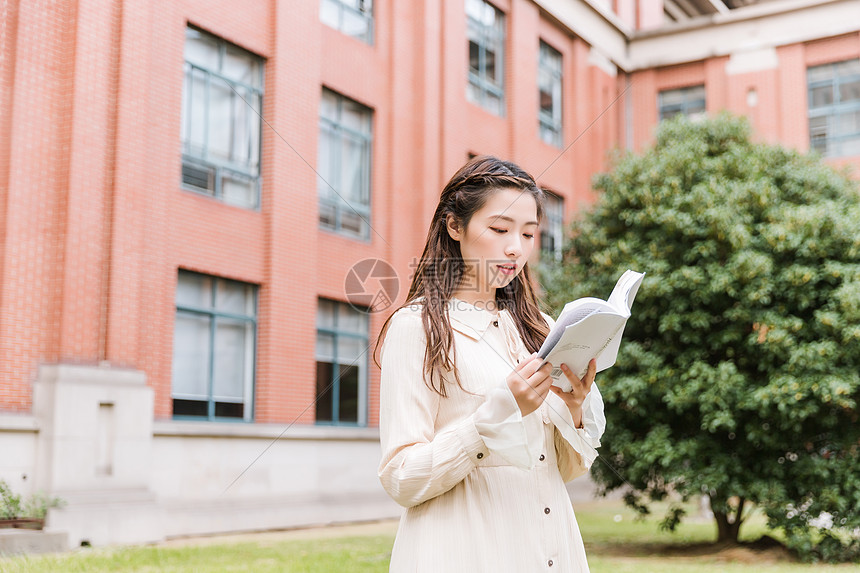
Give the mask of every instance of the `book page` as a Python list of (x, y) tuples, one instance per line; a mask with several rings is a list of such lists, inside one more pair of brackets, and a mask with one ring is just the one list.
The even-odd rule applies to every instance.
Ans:
[(567, 327), (556, 345), (549, 353), (545, 360), (553, 365), (552, 377), (556, 383), (568, 392), (570, 387), (566, 377), (560, 369), (562, 363), (567, 364), (575, 374), (581, 378), (586, 373), (589, 361), (593, 358), (598, 358), (598, 371), (607, 369), (614, 364), (617, 357), (617, 344), (613, 351), (607, 352), (616, 340), (621, 340), (619, 335), (626, 321), (625, 317), (606, 313), (594, 313), (585, 319), (573, 325)]

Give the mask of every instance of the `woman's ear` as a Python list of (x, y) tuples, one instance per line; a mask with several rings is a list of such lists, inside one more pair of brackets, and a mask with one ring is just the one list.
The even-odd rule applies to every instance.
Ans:
[(461, 232), (460, 227), (453, 214), (448, 213), (446, 220), (446, 225), (449, 236), (455, 241), (460, 242), (462, 233)]

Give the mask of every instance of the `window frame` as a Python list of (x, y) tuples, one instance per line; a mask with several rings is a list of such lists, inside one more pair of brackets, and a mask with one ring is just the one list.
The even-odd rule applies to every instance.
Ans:
[[(179, 420), (214, 422), (253, 423), (255, 418), (256, 377), (257, 371), (259, 292), (259, 285), (186, 270), (179, 269), (179, 275), (185, 274), (212, 279), (211, 292), (212, 308), (201, 308), (175, 301), (175, 317), (181, 314), (197, 316), (205, 316), (210, 318), (208, 344), (207, 414), (205, 417), (185, 414), (176, 415), (172, 413), (172, 419)], [(248, 358), (252, 366), (249, 378), (243, 382), (243, 401), (244, 411), (242, 417), (215, 416), (214, 378), (215, 338), (219, 318), (249, 323), (252, 327), (253, 337), (253, 348)], [(229, 282), (252, 288), (253, 304), (253, 316), (244, 315), (222, 311), (215, 308), (219, 282)], [(174, 390), (175, 379), (171, 371), (171, 405), (173, 411), (173, 400), (177, 399)], [(180, 392), (179, 399), (189, 400), (183, 397)], [(176, 328), (174, 323), (174, 338)]]
[[(701, 114), (707, 113), (707, 94), (706, 85), (704, 83), (677, 88), (673, 88), (659, 91), (657, 100), (658, 122), (666, 120), (676, 115), (681, 114), (691, 119), (696, 119)], [(679, 109), (667, 117), (662, 100), (665, 95), (676, 91), (682, 95), (682, 100)], [(689, 97), (690, 92), (701, 90), (702, 94), (701, 98), (693, 99)], [(701, 100), (701, 111), (691, 112), (689, 108), (693, 107), (693, 103), (697, 103)], [(672, 110), (679, 106), (671, 106)]]
[[(846, 102), (841, 101), (841, 93), (840, 86), (844, 83), (852, 83), (860, 80), (860, 70), (855, 74), (839, 75), (839, 65), (851, 62), (860, 62), (860, 58), (850, 58), (845, 60), (807, 67), (807, 82), (809, 146), (810, 150), (819, 152), (822, 157), (832, 158), (853, 157), (860, 154), (847, 154), (842, 151), (842, 144), (856, 140), (860, 143), (860, 125), (855, 133), (827, 136), (827, 133), (834, 133), (833, 122), (839, 115), (852, 112), (860, 114), (860, 98)], [(827, 105), (813, 107), (813, 90), (826, 86), (832, 86), (833, 102)], [(829, 67), (833, 69), (830, 79), (813, 81), (809, 79), (810, 71)], [(825, 136), (817, 138), (812, 126), (813, 120), (826, 118)], [(824, 144), (824, 151), (820, 150), (816, 144), (820, 139)]]
[[(186, 28), (186, 43), (190, 32), (199, 34), (216, 43), (218, 52), (217, 58), (219, 68), (223, 66), (228, 47), (240, 51), (257, 60), (259, 68), (259, 87), (248, 83), (230, 78), (223, 74), (220, 69), (215, 70), (190, 62), (183, 55), (183, 82), (181, 119), (187, 139), (180, 138), (182, 151), (181, 156), (183, 173), (180, 177), (180, 186), (183, 190), (212, 198), (235, 207), (259, 211), (261, 200), (262, 174), (262, 134), (263, 122), (261, 117), (265, 87), (265, 59), (224, 39), (209, 33), (189, 24)], [(249, 92), (259, 100), (260, 110), (255, 110), (245, 101), (254, 113), (250, 116), (252, 121), (257, 122), (257, 155), (256, 168), (249, 168), (212, 157), (208, 150), (208, 136), (210, 125), (208, 108), (210, 97), (211, 84), (213, 78), (228, 85), (232, 90)], [(186, 102), (192, 102), (193, 91), (188, 95), (185, 89), (192, 89), (193, 82), (188, 79), (193, 77), (195, 70), (205, 76), (205, 108), (203, 121), (204, 145), (202, 153), (195, 153), (190, 142), (194, 115), (186, 111)], [(241, 204), (225, 200), (223, 189), (223, 181), (227, 173), (253, 181), (253, 199), (251, 204)], [(186, 166), (203, 170), (209, 170), (214, 181), (212, 191), (186, 183), (184, 174)]]
[[(484, 0), (466, 0), (480, 3), (493, 9), (495, 16), (494, 26), (486, 26), (475, 19), (466, 10), (466, 29), (467, 53), (473, 29), (478, 40), (478, 74), (472, 71), (471, 64), (467, 55), (467, 70), (468, 77), (466, 93), (467, 100), (500, 117), (506, 117), (505, 79), (507, 24), (506, 14), (493, 4)], [(498, 48), (495, 55), (496, 59), (496, 69), (501, 70), (498, 86), (494, 80), (487, 79), (486, 64), (486, 57), (487, 47), (494, 42)], [(499, 104), (498, 114), (487, 105), (488, 94), (498, 98)], [(477, 98), (473, 100), (470, 87), (477, 91)]]
[[(544, 142), (559, 148), (563, 148), (563, 55), (548, 43), (541, 39), (539, 43), (538, 72), (538, 116), (539, 138)], [(540, 76), (542, 72), (548, 73), (552, 81), (553, 103), (553, 109), (550, 113), (546, 113), (541, 106), (540, 99), (541, 88), (540, 83)], [(551, 142), (544, 138), (544, 133), (552, 133)], [(557, 66), (551, 64), (552, 58), (557, 58)]]
[[(326, 93), (333, 94), (336, 98), (338, 119), (334, 120), (326, 117), (320, 112), (319, 116), (320, 142), (326, 132), (337, 139), (338, 143), (333, 150), (329, 149), (330, 157), (329, 164), (333, 172), (337, 171), (334, 178), (330, 172), (323, 175), (318, 173), (318, 181), (317, 192), (320, 215), (324, 206), (334, 210), (334, 226), (325, 224), (318, 217), (318, 225), (321, 229), (351, 238), (366, 242), (370, 241), (372, 202), (373, 130), (374, 113), (373, 109), (336, 91), (323, 87), (321, 102)], [(348, 201), (343, 197), (342, 189), (337, 189), (333, 183), (341, 180), (343, 163), (341, 159), (343, 135), (361, 141), (365, 163), (362, 167), (362, 182), (367, 199), (366, 204), (358, 203), (354, 200)], [(366, 134), (344, 125), (342, 120), (343, 106), (347, 100), (363, 108), (367, 115), (368, 130)], [(360, 216), (362, 229), (361, 233), (355, 233), (343, 227), (342, 218), (344, 209)], [(328, 187), (334, 190), (334, 197), (328, 196), (319, 190)], [(318, 169), (320, 162), (318, 156)]]
[[(320, 0), (320, 21), (327, 26), (347, 36), (363, 42), (371, 46), (375, 44), (375, 19), (374, 4), (371, 0), (369, 11), (363, 12), (359, 9), (347, 4), (342, 0)], [(367, 32), (361, 36), (357, 36), (344, 31), (344, 12), (348, 12), (363, 19), (367, 24)], [(324, 6), (327, 3), (337, 8), (337, 25), (333, 26), (322, 17)]]
[[(541, 224), (540, 239), (540, 249), (541, 255), (551, 256), (555, 262), (561, 262), (563, 254), (564, 230), (564, 197), (551, 191), (544, 189), (544, 193), (547, 198), (544, 211), (546, 224)], [(554, 243), (552, 251), (545, 247), (544, 237), (548, 235), (553, 238)], [(559, 207), (557, 215), (554, 209), (550, 208), (550, 200), (556, 200)]]
[[(333, 351), (330, 363), (338, 368), (337, 373), (333, 373), (334, 380), (328, 381), (331, 388), (331, 403), (332, 420), (317, 420), (315, 407), (315, 424), (321, 426), (356, 427), (366, 427), (368, 423), (368, 413), (369, 401), (368, 390), (369, 372), (367, 351), (370, 347), (370, 313), (365, 310), (367, 330), (365, 334), (359, 334), (351, 331), (337, 329), (338, 322), (342, 309), (359, 313), (362, 312), (354, 305), (329, 298), (318, 298), (317, 315), (319, 317), (321, 303), (326, 302), (332, 304), (335, 310), (332, 322), (334, 326), (330, 328), (321, 327), (317, 317), (316, 331), (317, 337), (321, 334), (331, 336), (333, 340)], [(341, 364), (337, 362), (339, 337), (344, 337), (364, 342), (366, 348), (356, 363), (349, 365), (358, 367), (358, 395), (356, 421), (340, 421), (339, 417), (340, 379), (340, 368)], [(315, 342), (314, 366), (321, 361), (318, 343)], [(321, 396), (316, 393), (319, 382), (315, 375), (315, 406), (319, 403)]]

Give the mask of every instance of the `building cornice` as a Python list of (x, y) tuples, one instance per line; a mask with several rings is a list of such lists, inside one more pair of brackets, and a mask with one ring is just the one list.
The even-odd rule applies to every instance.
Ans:
[(579, 37), (625, 72), (675, 65), (751, 51), (762, 50), (860, 31), (860, 0), (779, 0), (757, 4), (704, 16), (646, 31), (632, 31), (613, 12), (594, 0), (532, 0), (546, 16)]

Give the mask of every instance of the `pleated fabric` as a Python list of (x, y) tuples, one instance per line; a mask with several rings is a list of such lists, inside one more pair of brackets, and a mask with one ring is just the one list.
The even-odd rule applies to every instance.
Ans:
[(584, 429), (575, 429), (570, 411), (561, 399), (551, 392), (541, 407), (523, 418), (505, 380), (517, 363), (528, 355), (509, 311), (494, 313), (453, 298), (449, 305), (449, 317), (454, 331), (457, 366), (464, 389), (459, 388), (450, 373), (445, 377), (448, 397), (444, 399), (426, 385), (422, 372), (426, 341), (418, 305), (400, 309), (392, 319), (381, 352), (382, 367), (380, 421), (382, 456), (378, 474), (383, 487), (396, 502), (405, 507), (393, 549), (390, 572), (455, 572), (588, 572), (583, 543), (564, 483), (585, 473), (596, 458), (599, 439), (605, 428), (602, 399), (595, 383), (583, 406)]

